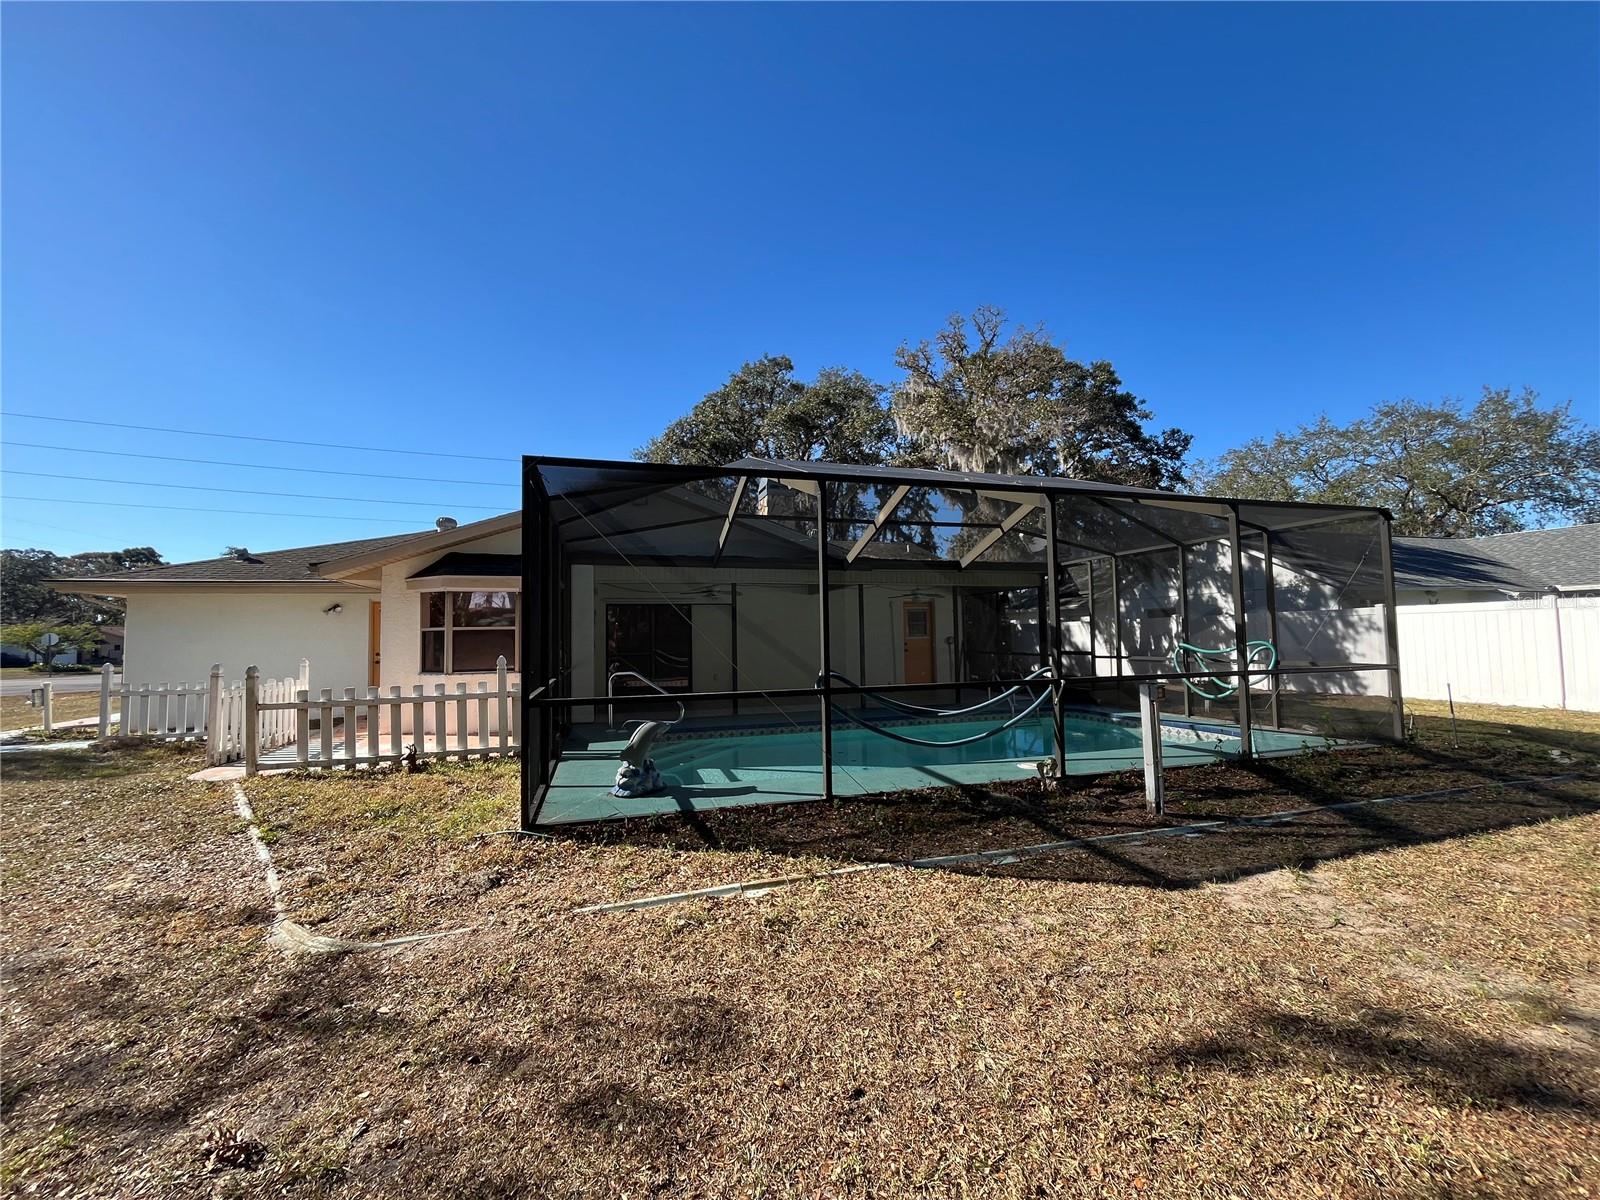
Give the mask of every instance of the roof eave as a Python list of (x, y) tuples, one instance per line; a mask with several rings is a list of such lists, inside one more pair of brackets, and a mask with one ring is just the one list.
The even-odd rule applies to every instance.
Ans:
[(319, 574), (331, 580), (343, 580), (380, 566), (436, 551), (444, 550), (456, 545), (520, 527), (522, 516), (520, 510), (449, 529), (426, 532), (375, 551), (313, 563), (312, 568)]
[(242, 580), (196, 579), (99, 580), (89, 579), (47, 579), (42, 582), (62, 594), (121, 597), (144, 592), (218, 592), (255, 591), (279, 592), (374, 591), (379, 589), (341, 580), (310, 578), (302, 580)]

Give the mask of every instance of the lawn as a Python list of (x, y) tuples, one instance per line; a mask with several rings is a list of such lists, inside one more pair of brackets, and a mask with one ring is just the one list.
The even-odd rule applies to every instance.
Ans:
[(1414, 746), (1172, 773), (1174, 812), (1236, 814), (1505, 778), (1587, 772), (1588, 778), (1317, 815), (1302, 822), (1100, 848), (984, 871), (894, 869), (611, 916), (573, 915), (591, 901), (814, 870), (967, 838), (994, 844), (1047, 820), (1070, 832), (1132, 826), (1140, 807), (1136, 779), (1114, 776), (1065, 797), (938, 795), (696, 823), (651, 822), (560, 838), (514, 838), (515, 768), (442, 765), (416, 775), (253, 779), (247, 789), (283, 883), (286, 915), (318, 933), (362, 940), (465, 927), (467, 933), (380, 952), (290, 957), (264, 936), (274, 910), (227, 787), (186, 782), (194, 755), (158, 747), (7, 758), (4, 839), (5, 1054), (3, 1185), (8, 1192), (255, 1196), (949, 1196), (1385, 1197), (1592, 1196), (1600, 1173), (1600, 782), (1600, 721), (1497, 711), (1449, 723), (1422, 716)]
[[(98, 716), (100, 699), (99, 692), (58, 694), (52, 697), (52, 716), (56, 723), (81, 718)], [(26, 696), (2, 696), (0, 700), (0, 729), (30, 728), (42, 725), (42, 710), (28, 705)]]

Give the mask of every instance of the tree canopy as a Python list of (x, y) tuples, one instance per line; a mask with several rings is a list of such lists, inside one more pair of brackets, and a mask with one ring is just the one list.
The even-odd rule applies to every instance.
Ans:
[(839, 368), (823, 369), (811, 383), (797, 378), (791, 359), (771, 354), (738, 368), (721, 387), (710, 393), (635, 454), (646, 461), (718, 466), (746, 456), (872, 464), (888, 461), (898, 448), (894, 423), (885, 405), (885, 388), (859, 373)]
[(19, 646), (32, 653), (47, 667), (53, 665), (55, 658), (70, 650), (90, 651), (100, 640), (100, 627), (90, 622), (65, 623), (31, 621), (0, 624), (0, 643), (10, 646)]
[(718, 465), (749, 456), (873, 465), (890, 464), (1056, 475), (1151, 486), (1179, 484), (1190, 435), (1173, 428), (1156, 434), (1145, 429), (1152, 414), (1123, 384), (1109, 362), (1076, 363), (1039, 328), (1018, 327), (1007, 338), (1004, 312), (982, 307), (970, 320), (956, 315), (932, 342), (901, 346), (895, 358), (906, 374), (891, 390), (856, 371), (829, 367), (809, 382), (797, 378), (790, 358), (772, 354), (747, 363), (635, 454), (648, 461)]
[(113, 599), (61, 594), (43, 582), (49, 578), (93, 575), (164, 564), (161, 556), (154, 548), (146, 546), (62, 556), (46, 550), (28, 548), (0, 550), (0, 622), (11, 624), (41, 621), (51, 623), (103, 623), (120, 621), (124, 612), (121, 603)]
[(907, 376), (893, 388), (892, 411), (900, 432), (909, 439), (915, 455), (936, 466), (961, 470), (1059, 476), (1140, 486), (1173, 487), (1183, 483), (1183, 462), (1192, 437), (1175, 428), (1153, 433), (1146, 427), (1153, 415), (1139, 398), (1127, 390), (1109, 361), (1076, 362), (1040, 327), (1017, 326), (1006, 338), (1006, 313), (986, 306), (967, 319), (956, 314), (932, 341), (900, 346), (895, 359)]
[(1292, 431), (1248, 442), (1200, 468), (1201, 488), (1212, 493), (1249, 498), (1379, 505), (1393, 512), (1395, 533), (1413, 536), (1461, 537), (1512, 531), (1557, 520), (1584, 521), (1600, 519), (1600, 432), (1582, 424), (1567, 405), (1540, 407), (1536, 391), (1486, 388), (1473, 406), (1447, 399), (1431, 405), (1408, 399), (1377, 405), (1368, 416), (1340, 425), (1323, 416)]

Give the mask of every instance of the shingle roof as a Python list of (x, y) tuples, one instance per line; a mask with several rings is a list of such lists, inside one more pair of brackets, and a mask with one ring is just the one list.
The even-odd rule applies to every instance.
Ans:
[(1559, 528), (1516, 532), (1477, 539), (1498, 559), (1553, 586), (1568, 588), (1600, 585), (1600, 522)]
[(348, 587), (343, 581), (329, 579), (316, 573), (315, 564), (349, 555), (371, 551), (408, 540), (428, 531), (422, 530), (382, 537), (255, 553), (244, 559), (231, 556), (83, 577), (55, 579), (49, 582), (76, 586), (157, 583), (288, 583)]
[(1540, 581), (1513, 568), (1484, 551), (1479, 545), (1481, 539), (1421, 538), (1395, 537), (1393, 541), (1393, 558), (1396, 588), (1417, 589), (1468, 588), (1510, 591), (1542, 591), (1544, 586)]
[(1555, 587), (1580, 587), (1600, 584), (1600, 523), (1472, 538), (1394, 538), (1395, 585), (1404, 588), (1496, 588), (1501, 590), (1540, 592)]

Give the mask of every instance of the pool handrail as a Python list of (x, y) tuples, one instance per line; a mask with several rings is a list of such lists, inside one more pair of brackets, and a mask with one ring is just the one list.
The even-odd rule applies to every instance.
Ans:
[[(638, 672), (627, 670), (619, 670), (610, 673), (607, 678), (607, 699), (614, 697), (614, 682), (621, 677), (630, 677), (638, 680), (665, 697), (673, 699), (673, 695), (652, 680)], [(612, 729), (616, 728), (614, 717), (614, 706), (607, 704), (607, 726)], [(674, 700), (680, 715), (673, 724), (683, 721), (686, 717), (686, 710), (682, 700)]]

